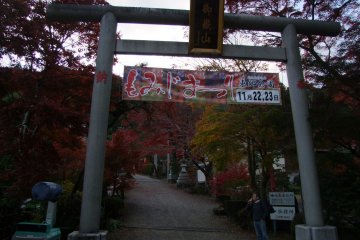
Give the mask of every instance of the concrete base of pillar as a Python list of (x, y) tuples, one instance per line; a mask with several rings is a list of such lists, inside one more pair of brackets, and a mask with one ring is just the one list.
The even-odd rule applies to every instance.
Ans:
[(304, 225), (296, 225), (295, 232), (296, 240), (338, 240), (338, 236), (336, 227), (332, 226), (313, 227)]
[(74, 231), (68, 235), (67, 240), (106, 240), (106, 239), (108, 232), (109, 231), (100, 231), (97, 233), (81, 233), (78, 231)]

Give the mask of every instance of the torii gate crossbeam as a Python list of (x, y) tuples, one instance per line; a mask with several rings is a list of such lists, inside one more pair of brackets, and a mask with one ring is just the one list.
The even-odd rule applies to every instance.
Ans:
[[(108, 12), (113, 13), (118, 23), (160, 24), (158, 25), (170, 25), (189, 26), (189, 10), (162, 9), (150, 8), (126, 7), (103, 6), (87, 5), (61, 4), (50, 4), (47, 8), (47, 18), (52, 21), (56, 21), (69, 22), (73, 21), (100, 22), (104, 14)], [(285, 27), (289, 24), (295, 25), (298, 34), (303, 34), (329, 36), (335, 36), (339, 34), (340, 30), (340, 24), (335, 22), (329, 22), (313, 20), (294, 19), (278, 17), (261, 16), (257, 16), (242, 14), (233, 14), (225, 13), (224, 18), (224, 28), (276, 32), (282, 32)]]
[[(84, 21), (101, 22), (100, 35), (96, 63), (87, 148), (85, 168), (83, 196), (80, 223), (80, 231), (69, 235), (69, 239), (89, 238), (94, 239), (106, 239), (106, 233), (99, 230), (105, 150), (111, 83), (113, 56), (115, 52), (131, 53), (131, 48), (135, 51), (134, 45), (142, 45), (141, 50), (146, 54), (168, 55), (176, 52), (180, 55), (186, 55), (183, 43), (167, 43), (168, 48), (158, 52), (153, 49), (156, 43), (144, 41), (120, 42), (115, 49), (117, 22), (177, 25), (189, 26), (189, 11), (183, 10), (117, 7), (109, 6), (93, 6), (66, 4), (67, 5), (50, 4), (47, 9), (47, 16), (50, 21)], [(288, 78), (297, 147), (304, 205), (306, 225), (297, 225), (296, 230), (296, 239), (307, 240), (337, 240), (337, 232), (335, 227), (329, 226), (324, 226), (317, 173), (314, 157), (313, 146), (307, 100), (304, 89), (298, 88), (297, 83), (304, 80), (297, 37), (299, 33), (312, 35), (335, 36), (340, 32), (340, 23), (273, 17), (225, 14), (224, 21), (225, 28), (280, 32), (283, 40), (283, 48), (262, 48), (256, 47), (248, 48), (241, 46), (235, 47), (237, 51), (242, 48), (248, 52), (240, 57), (244, 59), (253, 59), (279, 61), (286, 62), (286, 66)], [(238, 58), (229, 50), (230, 46), (225, 46), (223, 55), (217, 58)]]

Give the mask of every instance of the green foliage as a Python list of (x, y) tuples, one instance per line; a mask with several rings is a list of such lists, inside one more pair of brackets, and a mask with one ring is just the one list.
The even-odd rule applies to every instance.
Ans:
[(154, 168), (153, 164), (149, 163), (145, 165), (144, 165), (141, 170), (141, 173), (145, 175), (152, 176), (154, 169)]
[(311, 111), (312, 120), (311, 121), (314, 129), (314, 133), (316, 148), (321, 149), (345, 149), (355, 155), (360, 156), (358, 146), (360, 142), (360, 128), (358, 127), (360, 120), (359, 110), (342, 103), (334, 102), (329, 94), (328, 90), (313, 89), (312, 92), (313, 97)]
[(61, 228), (62, 232), (62, 237), (66, 236), (73, 231), (78, 230), (78, 226), (80, 221), (81, 203), (81, 192), (77, 191), (73, 193), (74, 184), (69, 180), (64, 180), (61, 184), (63, 191), (58, 201), (58, 205), (57, 218), (56, 225)]
[(251, 231), (253, 228), (253, 223), (252, 219), (251, 212), (245, 209), (245, 207), (247, 203), (247, 201), (243, 201), (242, 204), (243, 207), (237, 211), (236, 210), (236, 214), (235, 219), (238, 225), (243, 229), (248, 230), (246, 231)]
[(12, 92), (7, 95), (6, 94), (3, 98), (2, 96), (1, 102), (2, 100), (5, 104), (9, 104), (21, 98), (22, 96), (21, 92), (15, 92), (17, 91), (13, 92)]
[(192, 193), (193, 194), (200, 194), (204, 195), (209, 194), (209, 188), (205, 185), (207, 184), (197, 184), (191, 187), (190, 188), (188, 192)]
[(360, 163), (359, 159), (355, 158), (351, 155), (346, 153), (332, 152), (318, 154), (317, 158), (319, 167), (321, 192), (323, 207), (325, 210), (325, 217), (326, 223), (337, 227), (340, 235), (345, 237), (346, 233), (346, 239), (356, 239), (350, 236), (359, 236), (360, 232), (358, 227), (360, 223), (360, 203), (358, 199), (360, 195)]
[(108, 230), (110, 232), (114, 231), (121, 228), (122, 224), (121, 226), (121, 221), (119, 220), (110, 218), (110, 219), (107, 220), (106, 225), (106, 230)]
[(29, 222), (40, 223), (44, 221), (45, 220), (47, 207), (47, 202), (40, 201), (36, 201), (32, 200), (31, 202), (27, 203), (23, 209), (21, 209), (21, 221), (25, 221)]
[(114, 196), (110, 197), (105, 197), (103, 200), (104, 211), (104, 215), (105, 219), (114, 218), (119, 218), (121, 214), (121, 210), (124, 208), (124, 204), (123, 199), (119, 196)]
[[(356, 201), (360, 193), (360, 163), (359, 165), (360, 150), (359, 146), (360, 140), (360, 130), (359, 125), (360, 119), (359, 110), (353, 105), (354, 101), (346, 102), (340, 102), (333, 98), (332, 93), (333, 89), (326, 88), (322, 89), (312, 89), (311, 120), (313, 127), (315, 148), (323, 151), (317, 154), (318, 166), (320, 177), (320, 186), (326, 223), (337, 227), (340, 238), (349, 239), (357, 239), (352, 236), (358, 236), (360, 233), (357, 226), (359, 225), (360, 206), (359, 201)], [(351, 99), (350, 95), (347, 100)]]
[(0, 239), (5, 239), (9, 237), (15, 230), (16, 223), (19, 218), (20, 212), (19, 213), (20, 209), (21, 202), (17, 199), (5, 196), (0, 193), (0, 224)]
[(255, 171), (261, 166), (263, 175), (261, 184), (266, 186), (269, 171), (271, 171), (274, 160), (285, 154), (285, 152), (295, 148), (288, 91), (282, 87), (283, 106), (257, 106), (235, 105), (236, 106), (212, 105), (206, 106), (205, 110), (201, 119), (197, 124), (196, 133), (192, 141), (192, 151), (195, 155), (206, 156), (213, 162), (217, 170), (221, 171), (233, 164), (246, 160), (248, 165), (251, 178), (251, 185), (255, 187)]
[(0, 173), (2, 173), (6, 171), (9, 171), (11, 169), (12, 165), (12, 160), (10, 156), (8, 155), (2, 155), (4, 156), (0, 156)]
[(124, 208), (124, 204), (123, 199), (119, 196), (113, 196), (111, 197), (105, 197), (103, 200), (103, 213), (101, 221), (101, 227), (104, 228), (109, 231), (113, 231), (120, 228), (122, 223), (121, 218), (122, 209)]
[(171, 172), (173, 176), (172, 177), (177, 179), (179, 172), (180, 174), (181, 169), (178, 158), (177, 158), (175, 153), (174, 153), (170, 161), (170, 166)]
[(195, 155), (206, 156), (213, 162), (215, 167), (220, 171), (225, 169), (229, 162), (239, 162), (244, 154), (244, 149), (245, 147), (237, 134), (239, 128), (237, 124), (239, 116), (236, 112), (227, 111), (227, 107), (216, 105), (208, 105), (206, 108), (201, 119), (197, 124), (196, 133), (192, 141), (192, 150)]

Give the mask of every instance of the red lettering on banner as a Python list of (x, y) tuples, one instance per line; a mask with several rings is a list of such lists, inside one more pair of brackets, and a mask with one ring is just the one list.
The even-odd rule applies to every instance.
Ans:
[(149, 92), (153, 90), (156, 91), (157, 95), (164, 94), (165, 94), (165, 91), (160, 87), (156, 86), (156, 77), (155, 73), (151, 72), (145, 72), (144, 75), (144, 80), (148, 82), (149, 84), (150, 85), (140, 88), (140, 95), (143, 96), (147, 95)]
[(131, 69), (127, 77), (127, 81), (125, 87), (125, 92), (126, 92), (128, 97), (134, 97), (139, 96), (139, 93), (135, 90), (137, 90), (135, 84), (136, 79), (138, 74), (136, 70), (135, 69)]

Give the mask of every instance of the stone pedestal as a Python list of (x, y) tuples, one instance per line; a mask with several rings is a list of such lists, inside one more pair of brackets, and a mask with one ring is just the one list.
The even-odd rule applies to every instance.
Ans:
[(328, 226), (314, 227), (303, 225), (296, 225), (295, 232), (296, 240), (338, 240), (338, 236), (336, 227), (332, 226)]
[(106, 239), (108, 232), (109, 231), (100, 231), (97, 233), (80, 233), (79, 231), (75, 231), (71, 233), (68, 236), (67, 240), (106, 240)]

